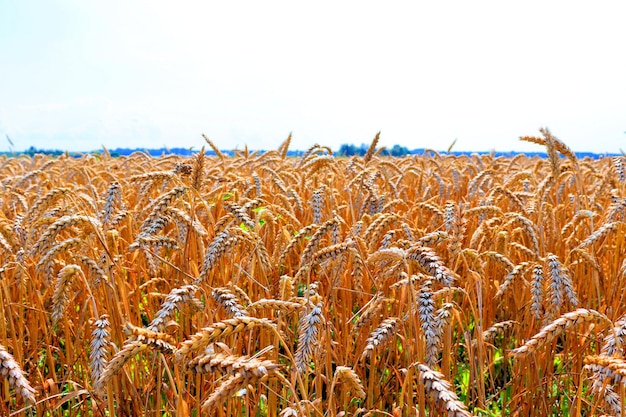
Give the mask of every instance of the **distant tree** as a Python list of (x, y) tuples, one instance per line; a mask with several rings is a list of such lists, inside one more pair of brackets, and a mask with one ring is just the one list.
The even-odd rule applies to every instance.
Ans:
[[(363, 156), (366, 154), (368, 147), (366, 144), (362, 144), (358, 147), (352, 144), (342, 144), (339, 149), (338, 154), (344, 156), (355, 156), (353, 155)], [(396, 144), (389, 150), (384, 148), (380, 153), (381, 155), (386, 156), (404, 156), (409, 154), (410, 152), (407, 148)]]
[(409, 155), (409, 151), (406, 147), (395, 144), (390, 151), (391, 156), (397, 157)]
[(353, 156), (357, 154), (357, 148), (352, 144), (342, 144), (339, 149), (338, 154), (344, 156)]

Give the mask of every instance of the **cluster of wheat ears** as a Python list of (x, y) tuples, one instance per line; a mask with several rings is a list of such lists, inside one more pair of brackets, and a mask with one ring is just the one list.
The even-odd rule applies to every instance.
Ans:
[(338, 158), (325, 146), (314, 146), (299, 158), (286, 157), (290, 137), (277, 150), (262, 153), (239, 151), (233, 156), (224, 155), (205, 137), (216, 155), (151, 157), (141, 152), (115, 159), (108, 154), (53, 158), (42, 156), (0, 159), (0, 179), (3, 191), (0, 202), (0, 368), (3, 380), (0, 414), (84, 416), (189, 415), (303, 416), (500, 415), (625, 415), (626, 276), (626, 158), (580, 159), (545, 128), (541, 137), (522, 137), (544, 147), (549, 158), (442, 155), (432, 150), (418, 156), (391, 158), (379, 155), (378, 134), (364, 157)]

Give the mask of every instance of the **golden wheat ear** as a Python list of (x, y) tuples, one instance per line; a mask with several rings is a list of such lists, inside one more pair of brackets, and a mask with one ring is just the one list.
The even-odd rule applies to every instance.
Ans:
[(424, 364), (418, 364), (419, 376), (423, 383), (426, 392), (434, 399), (435, 403), (441, 410), (445, 410), (449, 416), (460, 417), (471, 417), (466, 405), (461, 402), (453, 390), (452, 386), (444, 377), (440, 372), (434, 371)]
[(587, 323), (593, 320), (608, 320), (605, 316), (594, 310), (588, 309), (581, 308), (564, 314), (541, 329), (541, 331), (535, 335), (523, 345), (510, 352), (516, 357), (521, 357), (536, 352), (539, 347), (552, 341), (554, 338), (568, 329), (580, 324)]
[(32, 387), (28, 380), (25, 377), (21, 368), (12, 355), (8, 352), (4, 346), (0, 345), (0, 372), (8, 381), (10, 386), (14, 388), (16, 393), (23, 399), (25, 403), (32, 405), (36, 403), (35, 395), (36, 391)]
[(385, 319), (373, 332), (372, 332), (367, 340), (366, 345), (360, 359), (364, 360), (371, 357), (375, 351), (382, 348), (385, 344), (390, 342), (392, 339), (398, 326), (400, 320), (395, 317)]
[(315, 348), (318, 343), (318, 334), (324, 318), (322, 314), (323, 303), (321, 302), (314, 306), (306, 313), (301, 315), (301, 318), (299, 322), (298, 343), (297, 349), (295, 353), (295, 364), (298, 372), (303, 373), (307, 370)]
[(218, 322), (202, 329), (191, 337), (191, 339), (184, 341), (176, 352), (176, 357), (180, 360), (191, 353), (203, 349), (212, 342), (231, 335), (237, 333), (261, 327), (275, 331), (276, 327), (275, 323), (268, 319), (264, 318), (259, 318), (244, 316), (235, 317)]
[(109, 316), (105, 314), (102, 314), (99, 319), (94, 322), (93, 326), (92, 337), (90, 345), (91, 350), (90, 355), (90, 364), (91, 376), (94, 389), (97, 392), (101, 392), (102, 388), (99, 384), (103, 372), (107, 364), (108, 351), (110, 347), (110, 324), (108, 320)]

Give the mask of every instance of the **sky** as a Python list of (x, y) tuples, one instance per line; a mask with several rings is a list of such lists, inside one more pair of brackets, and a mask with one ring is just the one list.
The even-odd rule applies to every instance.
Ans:
[(177, 1), (0, 0), (0, 151), (9, 151), (8, 135), (17, 151), (30, 147), (82, 151), (119, 148), (202, 147), (204, 133), (221, 149), (275, 149), (293, 132), (292, 149), (306, 149), (316, 143), (338, 149), (342, 143), (367, 144), (381, 131), (380, 145), (445, 150), (456, 140), (454, 151), (542, 151), (539, 145), (519, 141), (522, 135), (540, 135), (538, 128), (545, 127), (574, 150), (601, 153), (626, 151), (626, 2), (616, 1), (383, 1)]

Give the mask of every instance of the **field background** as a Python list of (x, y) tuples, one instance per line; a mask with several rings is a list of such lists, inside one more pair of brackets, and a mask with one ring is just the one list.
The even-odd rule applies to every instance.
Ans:
[(626, 175), (623, 158), (581, 159), (544, 129), (541, 137), (521, 138), (543, 147), (549, 157), (452, 156), (433, 152), (400, 158), (382, 157), (375, 138), (365, 155), (339, 159), (328, 147), (315, 146), (298, 158), (287, 157), (289, 139), (277, 150), (261, 154), (244, 150), (227, 157), (209, 142), (215, 155), (152, 157), (141, 152), (115, 158), (110, 155), (1, 157), (0, 163), (1, 199), (0, 359), (4, 376), (0, 414), (67, 416), (203, 415), (296, 416), (377, 415), (388, 416), (621, 415), (624, 407), (624, 316)]

